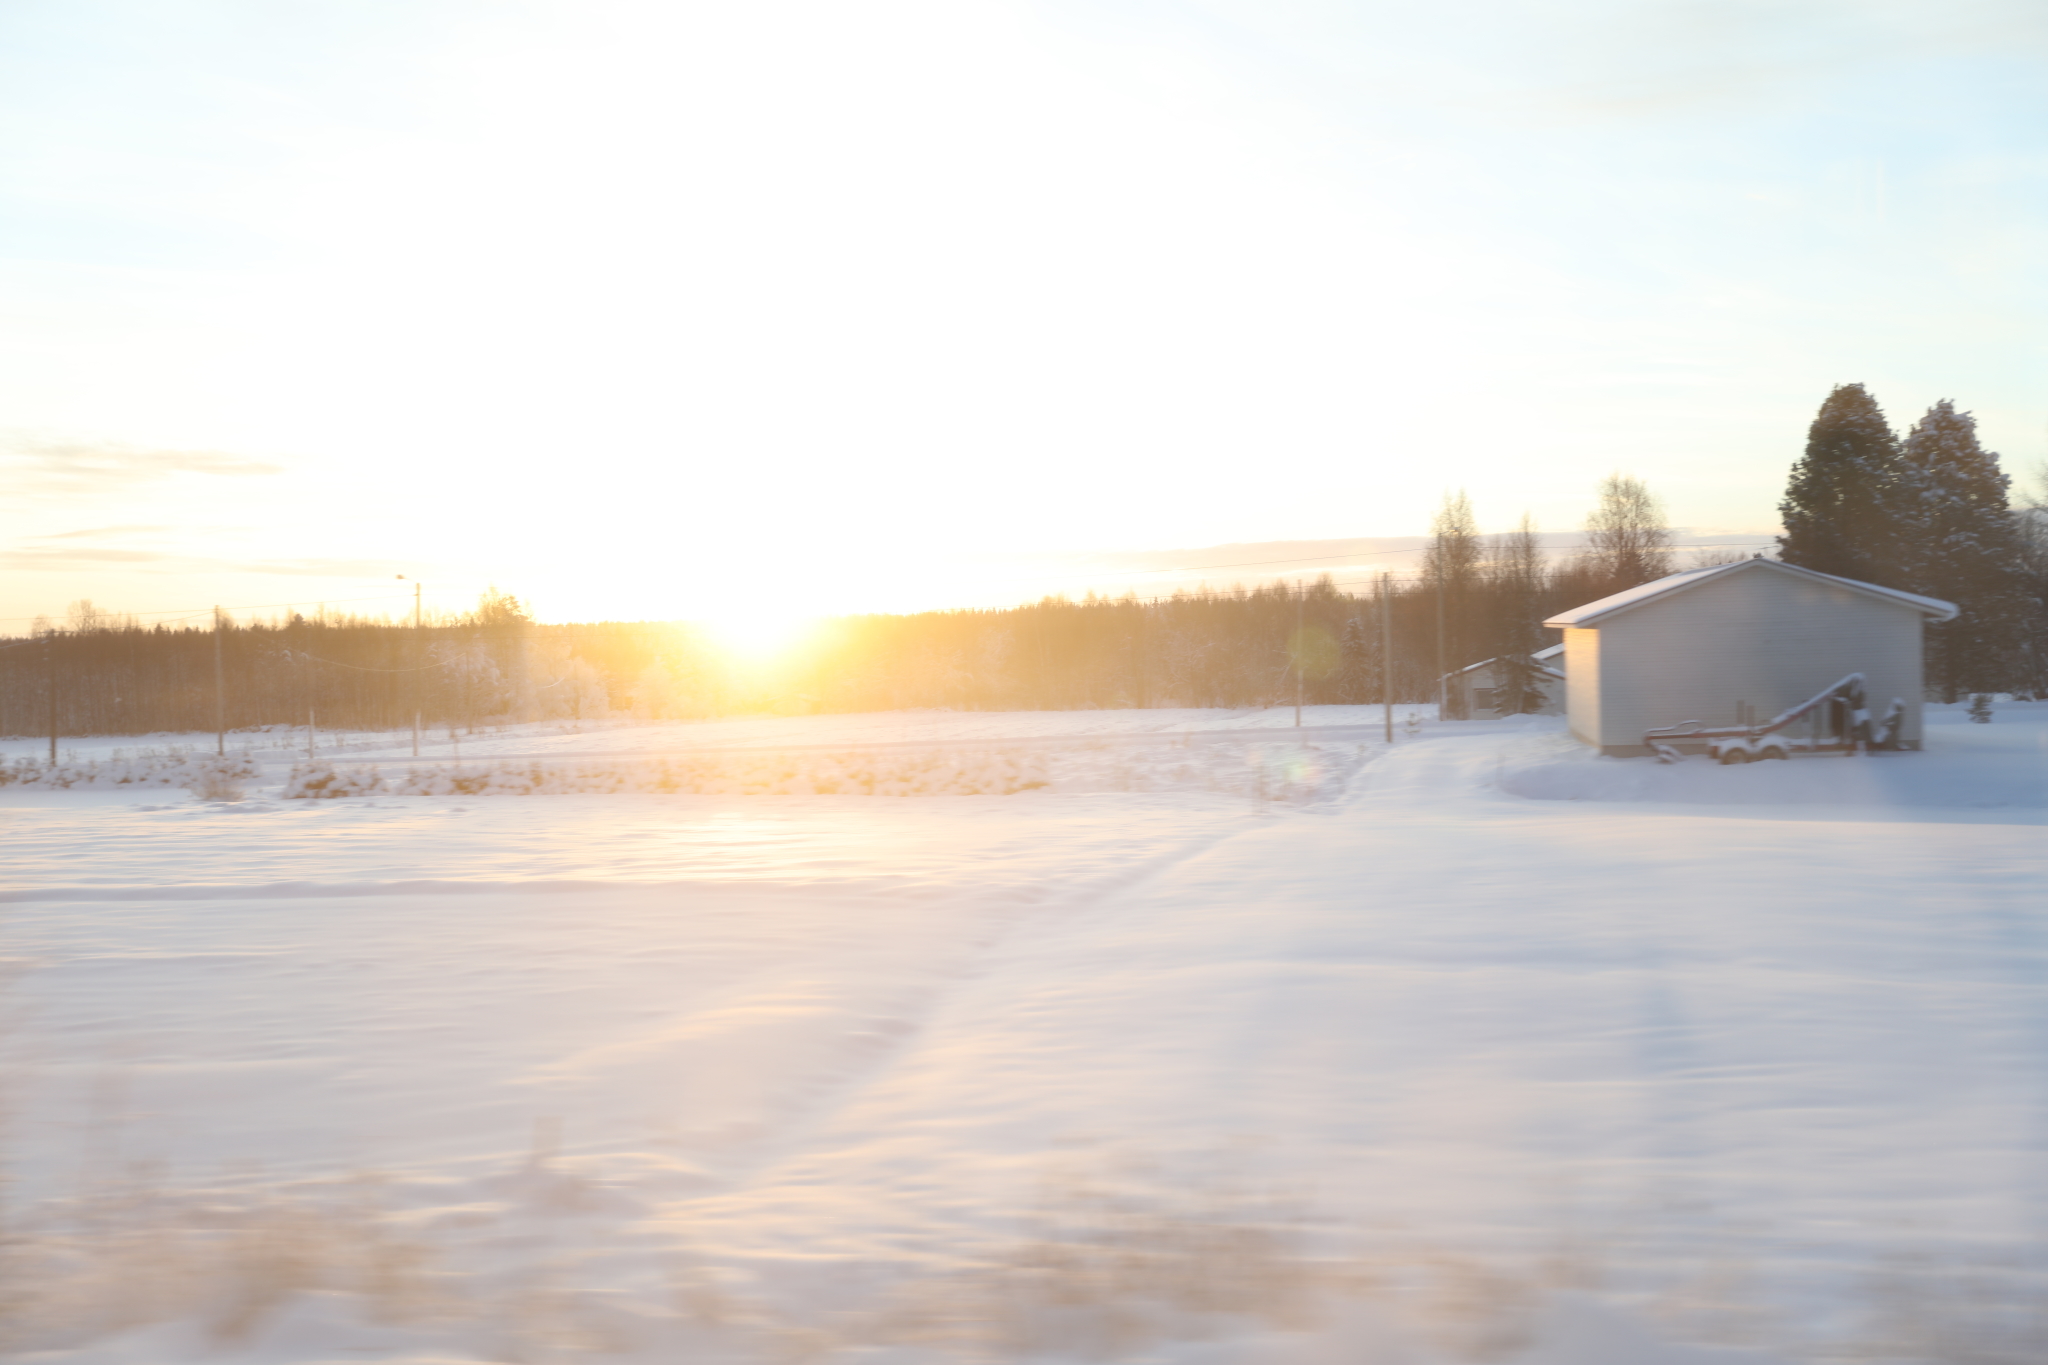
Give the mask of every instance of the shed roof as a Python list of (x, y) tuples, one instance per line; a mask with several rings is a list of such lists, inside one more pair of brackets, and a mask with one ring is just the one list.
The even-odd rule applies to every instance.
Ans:
[[(1457, 677), (1500, 661), (1504, 656), (1494, 656), (1463, 667), (1443, 676), (1445, 678)], [(1553, 668), (1539, 664), (1538, 672), (1561, 680), (1565, 679), (1565, 674)], [(1541, 660), (1562, 650), (1563, 646), (1559, 645), (1538, 653), (1527, 656), (1533, 660)]]
[(1542, 624), (1554, 628), (1595, 626), (1603, 619), (1699, 585), (1714, 578), (1744, 572), (1769, 572), (1819, 580), (1918, 611), (1924, 616), (1937, 621), (1953, 620), (1959, 610), (1953, 603), (1823, 573), (1775, 560), (1753, 559), (1676, 573), (1614, 594), (1549, 618)]

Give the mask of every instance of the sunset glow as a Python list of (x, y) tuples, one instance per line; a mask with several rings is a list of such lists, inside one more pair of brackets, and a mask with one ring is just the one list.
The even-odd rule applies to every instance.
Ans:
[[(416, 6), (293, 10), (256, 27), (90, 4), (30, 6), (0, 52), (0, 115), (39, 133), (0, 161), (1, 486), (11, 507), (0, 618), (58, 612), (80, 595), (131, 611), (362, 596), (362, 584), (416, 569), (452, 609), (494, 580), (529, 595), (554, 619), (752, 614), (702, 596), (768, 555), (810, 587), (802, 611), (908, 610), (1063, 591), (1059, 575), (976, 588), (982, 558), (1419, 533), (1446, 487), (1469, 488), (1482, 526), (1578, 526), (1595, 480), (1620, 466), (1651, 481), (1679, 526), (1767, 534), (1787, 438), (1830, 384), (1855, 376), (1906, 409), (1968, 391), (1993, 446), (2031, 458), (2047, 411), (2037, 377), (2006, 354), (2044, 306), (2017, 263), (2043, 229), (2037, 180), (2011, 130), (2037, 124), (2040, 90), (2008, 64), (2040, 25), (2012, 6), (1868, 10), (1849, 44), (1824, 5), (1722, 15), (1577, 4), (1494, 16), (1479, 43), (1448, 13), (1231, 6), (1144, 10), (1003, 0), (753, 6), (612, 1), (499, 8), (440, 0)], [(1904, 142), (1883, 131), (1900, 74), (1946, 109), (1945, 134)]]
[(815, 620), (766, 603), (753, 607), (739, 606), (701, 621), (713, 644), (732, 658), (744, 664), (758, 664), (771, 662), (810, 637), (816, 629)]

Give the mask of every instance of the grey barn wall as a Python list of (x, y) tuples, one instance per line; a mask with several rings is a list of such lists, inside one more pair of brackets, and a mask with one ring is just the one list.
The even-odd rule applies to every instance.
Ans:
[(1598, 684), (1600, 673), (1600, 633), (1596, 629), (1567, 627), (1564, 631), (1566, 688), (1565, 712), (1569, 729), (1574, 737), (1589, 745), (1600, 745), (1601, 690)]
[(1602, 620), (1595, 627), (1566, 630), (1571, 726), (1577, 736), (1611, 754), (1644, 754), (1643, 731), (1696, 719), (1714, 727), (1738, 725), (1737, 702), (1748, 703), (1758, 719), (1767, 719), (1854, 671), (1866, 674), (1872, 713), (1881, 716), (1895, 696), (1907, 704), (1902, 744), (1918, 749), (1922, 738), (1922, 616), (1913, 606), (1891, 603), (1836, 585), (1779, 571), (1727, 573)]

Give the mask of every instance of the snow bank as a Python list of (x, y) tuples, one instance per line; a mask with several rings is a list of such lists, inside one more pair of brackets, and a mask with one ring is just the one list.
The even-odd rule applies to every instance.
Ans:
[(283, 785), (283, 797), (312, 799), (388, 795), (548, 795), (618, 793), (904, 796), (1005, 795), (1044, 790), (1063, 792), (1217, 792), (1259, 799), (1306, 801), (1336, 793), (1368, 753), (1366, 746), (1275, 741), (1240, 743), (1212, 742), (1131, 746), (1093, 740), (1055, 747), (814, 751), (714, 751), (684, 756), (565, 761), (532, 759), (412, 766), (397, 774), (372, 766), (320, 763), (295, 765)]
[(378, 768), (340, 768), (328, 763), (294, 766), (281, 793), (285, 798), (329, 798), (376, 795), (522, 795), (644, 792), (728, 795), (850, 795), (873, 796), (1006, 795), (1046, 787), (1047, 781), (1039, 755), (995, 751), (974, 753), (881, 753), (731, 754), (570, 763), (514, 761), (411, 767), (402, 775), (385, 776)]
[[(1157, 708), (1132, 710), (994, 711), (920, 710), (792, 716), (749, 716), (689, 721), (528, 722), (486, 727), (451, 739), (446, 730), (427, 729), (422, 736), (420, 753), (429, 758), (594, 757), (698, 752), (703, 750), (808, 747), (860, 749), (907, 743), (987, 746), (1022, 741), (1211, 737), (1256, 732), (1284, 740), (1295, 727), (1294, 707), (1265, 708)], [(164, 732), (145, 736), (64, 736), (61, 743), (64, 754), (104, 760), (153, 751), (212, 752), (214, 733)], [(314, 738), (318, 757), (403, 762), (413, 757), (411, 731), (344, 731), (321, 729)], [(306, 728), (280, 726), (230, 731), (228, 744), (263, 761), (289, 762), (306, 755)], [(1311, 732), (1339, 727), (1376, 732), (1383, 720), (1380, 706), (1311, 705), (1302, 709), (1303, 726)], [(48, 747), (46, 736), (0, 737), (0, 757), (37, 757)], [(1398, 704), (1394, 718), (1398, 729), (1435, 722), (1433, 705)]]
[(1620, 759), (1602, 756), (1563, 733), (1561, 722), (1550, 722), (1542, 733), (1485, 737), (1485, 742), (1429, 746), (1428, 761), (1475, 787), (1492, 786), (1507, 794), (1533, 800), (1874, 809), (1920, 809), (2038, 811), (2048, 807), (2048, 704), (2014, 704), (1998, 712), (2004, 729), (1969, 725), (1962, 707), (1929, 707), (1926, 745), (1923, 751), (1858, 755), (1804, 754), (1788, 759), (1724, 767), (1701, 755), (1668, 765), (1646, 758)]
[(240, 783), (258, 780), (262, 768), (246, 754), (225, 757), (195, 755), (188, 751), (170, 750), (101, 759), (61, 760), (54, 765), (31, 757), (0, 761), (0, 787), (61, 789), (129, 786), (190, 789), (205, 795), (229, 796)]

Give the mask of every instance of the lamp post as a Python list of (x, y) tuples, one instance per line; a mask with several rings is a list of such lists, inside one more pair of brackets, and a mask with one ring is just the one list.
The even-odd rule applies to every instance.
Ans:
[(421, 718), (420, 689), (421, 652), (421, 596), (422, 584), (417, 580), (409, 580), (406, 574), (397, 574), (397, 580), (413, 582), (415, 603), (413, 627), (414, 659), (412, 690), (414, 706), (412, 730), (412, 756), (418, 758), (420, 751)]

